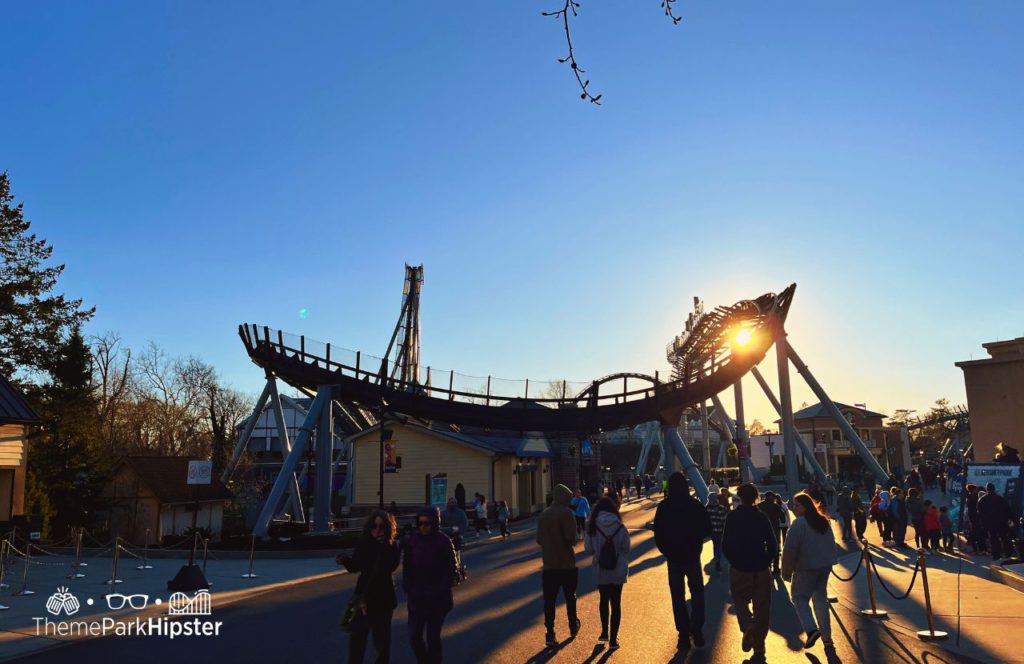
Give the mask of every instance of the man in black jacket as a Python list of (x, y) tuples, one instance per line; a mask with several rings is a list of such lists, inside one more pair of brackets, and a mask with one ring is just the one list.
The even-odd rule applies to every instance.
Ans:
[[(723, 537), (723, 552), (732, 567), (730, 574), (730, 588), (740, 628), (743, 634), (742, 646), (744, 651), (755, 650), (750, 662), (765, 662), (765, 640), (769, 629), (771, 594), (771, 579), (769, 567), (778, 550), (776, 540), (768, 517), (754, 506), (758, 498), (758, 492), (754, 484), (744, 483), (736, 490), (742, 504), (727, 515)], [(750, 604), (754, 607), (751, 613)]]
[(1004, 547), (1008, 555), (1013, 555), (1010, 533), (1010, 523), (1014, 517), (1009, 504), (1005, 497), (999, 495), (993, 483), (986, 485), (987, 494), (977, 502), (977, 512), (990, 538), (991, 553), (994, 560), (1001, 560)]
[[(689, 485), (684, 474), (678, 471), (669, 476), (667, 497), (658, 506), (654, 520), (654, 533), (657, 547), (666, 559), (675, 624), (678, 634), (678, 649), (685, 650), (691, 646), (691, 635), (695, 646), (701, 647), (705, 644), (702, 631), (705, 613), (703, 574), (701, 567), (701, 554), (705, 539), (711, 535), (712, 525), (705, 507), (690, 495)], [(689, 586), (692, 608), (692, 616), (686, 610), (685, 585)]]

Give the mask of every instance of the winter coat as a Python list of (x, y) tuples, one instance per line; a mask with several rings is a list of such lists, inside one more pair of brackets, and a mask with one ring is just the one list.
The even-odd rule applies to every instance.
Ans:
[(774, 501), (767, 500), (759, 503), (755, 506), (767, 516), (774, 533), (778, 535), (781, 522), (783, 517), (782, 510)]
[(506, 525), (510, 517), (509, 510), (506, 505), (501, 505), (497, 508), (496, 515), (497, 521)]
[(379, 540), (368, 534), (363, 534), (357, 542), (352, 555), (344, 565), (350, 573), (360, 573), (355, 588), (355, 593), (363, 596), (368, 612), (391, 611), (397, 606), (396, 594), (392, 575), (400, 562), (400, 551), (397, 543), (390, 544)]
[(924, 505), (924, 501), (919, 495), (911, 498), (907, 498), (905, 504), (911, 523), (920, 523), (920, 521), (924, 516), (926, 509)]
[(428, 534), (421, 533), (418, 528), (412, 532), (406, 541), (403, 552), (403, 563), (402, 584), (408, 598), (410, 610), (438, 611), (447, 612), (453, 608), (452, 586), (457, 573), (454, 547), (449, 537), (438, 530), (439, 524), (438, 508), (428, 508), (421, 511), (419, 516), (426, 515), (431, 517), (432, 527)]
[(832, 527), (828, 527), (823, 533), (812, 528), (805, 517), (796, 517), (787, 535), (782, 554), (781, 569), (782, 577), (787, 580), (791, 579), (794, 572), (816, 570), (832, 567), (837, 559), (837, 551)]
[(574, 510), (574, 514), (576, 517), (587, 518), (590, 514), (590, 505), (586, 498), (581, 496), (572, 498), (569, 506)]
[(668, 497), (659, 504), (653, 521), (656, 546), (667, 559), (687, 561), (700, 559), (704, 541), (712, 532), (711, 522), (706, 509), (698, 500), (689, 494), (689, 488), (684, 476), (680, 472), (671, 475)]
[(544, 510), (538, 518), (536, 541), (542, 549), (543, 570), (564, 569), (572, 569), (576, 568), (574, 547), (576, 540), (576, 522), (574, 513), (570, 506), (573, 495), (572, 491), (564, 485), (560, 484), (554, 488), (552, 504)]
[(1007, 500), (996, 493), (988, 493), (978, 501), (977, 512), (980, 517), (981, 522), (987, 530), (1001, 531), (1007, 528), (1008, 521), (1012, 520), (1013, 517), (1011, 509)]
[[(597, 585), (614, 584), (622, 585), (626, 582), (628, 574), (628, 555), (630, 548), (630, 536), (625, 526), (617, 516), (610, 512), (605, 511), (598, 514), (596, 521), (596, 533), (591, 536), (589, 523), (585, 532), (584, 541), (586, 551), (593, 554), (593, 565), (597, 573)], [(612, 542), (618, 555), (616, 568), (612, 570), (606, 570), (600, 567), (599, 560), (601, 551), (608, 540)]]
[(893, 498), (890, 502), (888, 513), (891, 518), (896, 522), (900, 524), (908, 524), (908, 516), (905, 501), (899, 498)]
[(925, 530), (930, 531), (937, 531), (941, 529), (940, 516), (939, 510), (932, 505), (925, 513), (923, 516), (923, 521)]
[(777, 541), (768, 518), (754, 506), (741, 505), (728, 513), (723, 534), (722, 550), (726, 558), (734, 569), (747, 572), (766, 571), (778, 552)]

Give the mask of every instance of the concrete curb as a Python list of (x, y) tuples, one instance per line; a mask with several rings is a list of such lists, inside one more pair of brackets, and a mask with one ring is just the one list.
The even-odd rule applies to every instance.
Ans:
[(992, 565), (987, 566), (993, 579), (1018, 591), (1024, 593), (1024, 576), (1012, 571), (1006, 569), (999, 565)]

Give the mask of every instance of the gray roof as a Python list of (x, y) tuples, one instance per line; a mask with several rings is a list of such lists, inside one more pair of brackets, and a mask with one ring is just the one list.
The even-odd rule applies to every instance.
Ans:
[(0, 424), (40, 424), (40, 419), (17, 390), (4, 376), (0, 375)]
[[(485, 434), (475, 430), (467, 431), (447, 424), (435, 422), (428, 426), (409, 420), (403, 426), (424, 429), (436, 435), (495, 454), (515, 456), (526, 458), (549, 458), (554, 456), (549, 439), (542, 433), (533, 434), (529, 432), (522, 434), (511, 432), (493, 431)], [(375, 430), (376, 426), (363, 431)]]
[[(822, 403), (820, 402), (800, 410), (794, 413), (794, 420), (815, 418), (816, 417), (829, 417), (830, 415)], [(887, 416), (881, 413), (874, 412), (861, 407), (848, 405), (840, 402), (834, 401), (835, 406), (841, 410), (854, 410), (862, 413), (864, 417), (877, 417), (886, 418)]]

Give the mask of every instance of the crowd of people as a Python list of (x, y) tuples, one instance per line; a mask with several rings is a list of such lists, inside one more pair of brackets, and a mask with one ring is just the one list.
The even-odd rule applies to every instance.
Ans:
[[(790, 582), (790, 595), (808, 650), (820, 642), (829, 656), (834, 648), (826, 587), (838, 550), (828, 510), (831, 503), (839, 522), (842, 541), (865, 540), (868, 522), (875, 522), (882, 545), (907, 550), (908, 528), (912, 527), (915, 547), (935, 552), (952, 550), (954, 527), (947, 507), (935, 505), (922, 494), (929, 484), (942, 481), (921, 469), (877, 488), (866, 506), (859, 485), (812, 484), (786, 501), (772, 490), (761, 494), (755, 485), (746, 482), (733, 489), (712, 483), (705, 503), (694, 497), (685, 474), (676, 471), (659, 487), (646, 477), (600, 486), (601, 495), (587, 497), (586, 486), (574, 491), (561, 484), (554, 488), (550, 505), (536, 520), (536, 542), (540, 547), (545, 646), (558, 647), (556, 604), (560, 594), (564, 599), (569, 638), (576, 638), (583, 624), (575, 601), (579, 580), (575, 551), (580, 541), (592, 560), (598, 594), (599, 640), (618, 650), (623, 590), (629, 576), (631, 539), (619, 511), (632, 488), (637, 498), (664, 491), (652, 522), (655, 544), (664, 559), (679, 651), (703, 647), (705, 614), (703, 548), (710, 539), (714, 575), (729, 567), (728, 585), (748, 663), (764, 662), (774, 577)], [(371, 637), (379, 662), (389, 662), (392, 614), (398, 603), (392, 574), (402, 565), (401, 586), (407, 598), (409, 643), (418, 663), (442, 662), (442, 626), (453, 605), (452, 586), (465, 576), (458, 533), (468, 531), (471, 520), (453, 497), (443, 511), (428, 506), (419, 510), (410, 533), (399, 534), (393, 514), (380, 510), (369, 515), (353, 554), (338, 556), (338, 563), (359, 576), (352, 601), (358, 600), (357, 620), (349, 625), (349, 662), (362, 662)], [(968, 545), (976, 552), (988, 552), (996, 558), (1009, 551), (1013, 513), (1007, 501), (991, 483), (983, 488), (967, 484), (963, 503)], [(475, 530), (489, 533), (486, 497), (475, 495)], [(510, 537), (508, 505), (499, 500), (494, 513), (504, 541)]]

